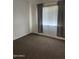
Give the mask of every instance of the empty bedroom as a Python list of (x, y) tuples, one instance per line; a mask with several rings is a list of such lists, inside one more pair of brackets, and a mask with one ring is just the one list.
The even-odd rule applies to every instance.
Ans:
[(65, 59), (65, 0), (13, 0), (13, 59)]

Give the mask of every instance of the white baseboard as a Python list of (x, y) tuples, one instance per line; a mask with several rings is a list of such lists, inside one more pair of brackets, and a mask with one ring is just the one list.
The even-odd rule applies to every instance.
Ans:
[(20, 38), (29, 34), (31, 33), (27, 33), (23, 35), (18, 37), (13, 38), (13, 40), (16, 40)]
[(55, 38), (62, 40), (64, 40), (66, 39), (61, 37), (55, 36), (51, 36), (46, 34), (34, 32), (37, 34), (43, 35)]
[(32, 33), (28, 33), (16, 38), (17, 39), (14, 39), (12, 40), (17, 40), (19, 38), (23, 37), (24, 36), (29, 34), (34, 33), (41, 35), (43, 35), (55, 38), (62, 40), (65, 40), (65, 38), (55, 36), (51, 36), (43, 33), (31, 32)]

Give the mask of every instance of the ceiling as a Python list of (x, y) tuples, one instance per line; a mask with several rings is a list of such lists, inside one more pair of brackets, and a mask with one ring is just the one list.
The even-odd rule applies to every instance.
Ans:
[(48, 1), (48, 3), (52, 2), (56, 2), (60, 0), (27, 0), (28, 2), (35, 3), (47, 3)]

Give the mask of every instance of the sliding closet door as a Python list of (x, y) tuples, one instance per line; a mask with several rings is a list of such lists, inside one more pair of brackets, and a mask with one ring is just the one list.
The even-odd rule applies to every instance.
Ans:
[(53, 36), (57, 36), (57, 24), (58, 12), (58, 6), (56, 4), (55, 6), (51, 6), (43, 7), (43, 33), (49, 35)]

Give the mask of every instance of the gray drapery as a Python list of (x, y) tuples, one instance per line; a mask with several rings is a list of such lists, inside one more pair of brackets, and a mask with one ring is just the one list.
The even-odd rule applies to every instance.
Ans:
[(42, 19), (43, 15), (42, 17), (43, 8), (43, 4), (39, 4), (37, 5), (38, 15), (38, 31), (39, 33), (43, 33), (43, 25), (42, 22), (43, 24)]
[(63, 1), (59, 1), (58, 4), (58, 10), (59, 8), (58, 15), (58, 23), (57, 32), (57, 36), (61, 37), (65, 37), (65, 0), (61, 0)]

